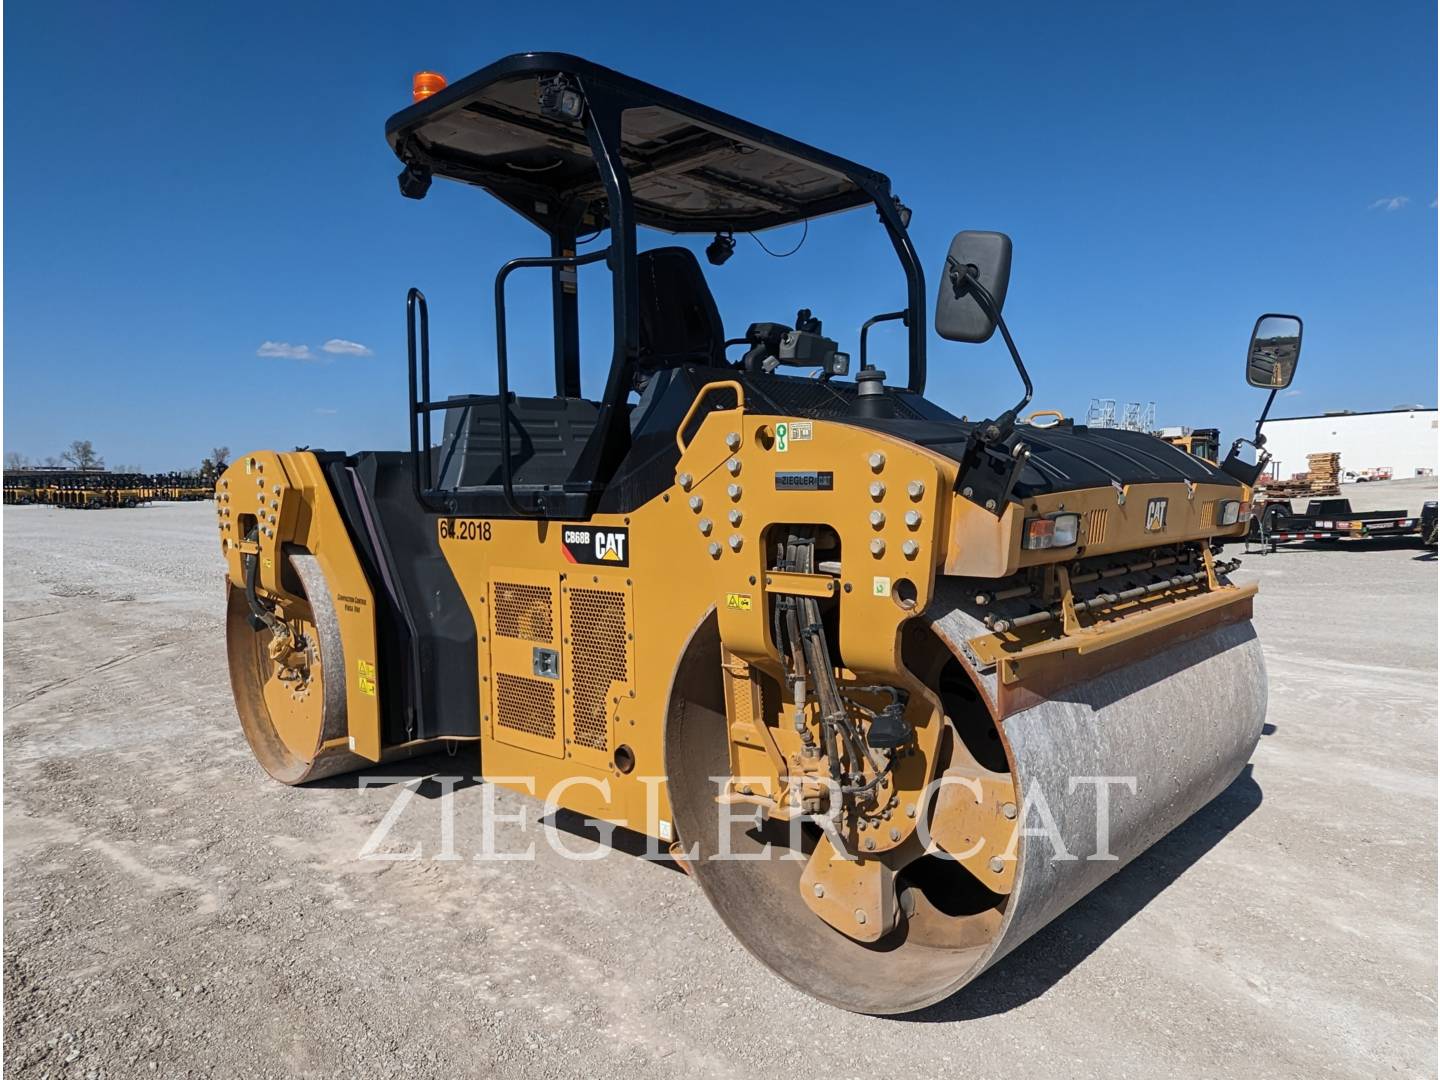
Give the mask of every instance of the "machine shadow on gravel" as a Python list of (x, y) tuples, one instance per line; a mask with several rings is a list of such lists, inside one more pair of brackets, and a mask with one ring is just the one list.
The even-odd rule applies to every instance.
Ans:
[[(370, 766), (362, 771), (331, 776), (309, 783), (309, 788), (355, 790), (363, 785), (367, 789), (384, 789), (422, 778), (415, 789), (417, 794), (428, 799), (438, 799), (448, 791), (458, 792), (481, 784), (479, 764), (476, 754), (462, 751), (452, 755), (444, 752), (427, 754)], [(435, 777), (460, 778), (447, 787), (435, 781)]]
[(537, 824), (586, 840), (615, 852), (642, 860), (682, 874), (687, 873), (679, 862), (667, 855), (645, 858), (656, 843), (643, 833), (618, 825), (607, 825), (609, 836), (593, 824), (594, 819), (571, 810), (561, 808), (538, 819)]
[(1211, 802), (1020, 947), (1008, 959), (1000, 976), (993, 969), (953, 996), (928, 1008), (893, 1017), (897, 1020), (927, 1023), (962, 1022), (1006, 1013), (1044, 995), (1242, 823), (1262, 804), (1263, 792), (1253, 775), (1253, 765), (1247, 765), (1239, 776)]

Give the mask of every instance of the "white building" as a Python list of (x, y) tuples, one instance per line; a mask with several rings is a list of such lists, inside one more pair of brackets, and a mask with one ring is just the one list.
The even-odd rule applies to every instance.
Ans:
[(1280, 479), (1308, 470), (1308, 454), (1339, 452), (1342, 473), (1357, 473), (1368, 470), (1390, 469), (1396, 479), (1435, 471), (1440, 450), (1440, 421), (1434, 408), (1404, 407), (1385, 411), (1328, 413), (1321, 415), (1266, 420), (1262, 430), (1272, 459), (1271, 470)]

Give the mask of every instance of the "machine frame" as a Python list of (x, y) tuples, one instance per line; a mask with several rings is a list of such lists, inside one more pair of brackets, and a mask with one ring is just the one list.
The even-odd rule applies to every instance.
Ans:
[[(905, 275), (909, 391), (922, 395), (926, 381), (925, 275), (907, 231), (908, 210), (894, 197), (888, 177), (874, 170), (581, 58), (547, 51), (503, 58), (389, 118), (385, 135), (403, 164), (401, 193), (421, 199), (436, 174), (482, 187), (548, 235), (550, 256), (510, 260), (496, 276), (498, 394), (431, 401), (428, 374), (428, 305), (418, 289), (407, 300), (411, 372), (410, 432), (420, 502), (430, 512), (474, 512), (492, 516), (589, 517), (629, 445), (624, 406), (640, 345), (637, 225), (675, 233), (728, 233), (768, 229), (873, 204)], [(566, 493), (541, 494), (522, 506), (514, 483), (504, 311), (504, 281), (516, 268), (548, 268), (551, 274), (556, 398), (581, 399), (576, 268), (603, 258), (612, 272), (613, 349), (595, 430), (583, 453), (589, 473)], [(495, 493), (442, 493), (435, 489), (420, 450), (429, 446), (432, 413), (498, 402), (506, 418), (500, 428), (503, 474), (498, 506)], [(705, 172), (757, 151), (803, 166), (802, 180), (818, 174), (844, 181), (836, 191), (810, 197), (753, 182), (727, 201), (725, 209), (684, 209), (636, 197), (632, 179), (662, 176), (683, 189), (670, 203), (717, 188), (721, 182)], [(474, 137), (467, 127), (504, 132), (516, 157), (542, 149), (557, 154), (555, 170), (522, 173), (463, 149)], [(685, 134), (680, 146), (649, 149), (625, 126), (626, 113), (636, 110), (659, 111), (683, 120), (699, 134)], [(536, 84), (555, 98), (537, 101), (533, 115), (491, 99), (492, 90)], [(577, 255), (580, 228), (611, 232), (605, 250)], [(594, 177), (572, 166), (582, 157), (593, 161)], [(545, 182), (546, 171), (561, 173), (555, 184)]]
[[(1250, 492), (1243, 478), (1145, 434), (1021, 418), (1032, 385), (1003, 316), (1011, 243), (1002, 233), (960, 232), (950, 244), (936, 307), (936, 331), (949, 341), (981, 342), (1000, 329), (1026, 394), (993, 420), (969, 421), (926, 399), (924, 277), (907, 233), (908, 215), (881, 174), (573, 56), (538, 52), (506, 58), (391, 117), (386, 135), (403, 164), (401, 194), (421, 198), (436, 174), (486, 189), (548, 234), (551, 254), (509, 260), (495, 277), (497, 394), (432, 399), (426, 298), (408, 293), (410, 451), (258, 451), (236, 461), (218, 481), (216, 513), (228, 575), (227, 643), (236, 705), (253, 752), (271, 776), (293, 785), (463, 740), (478, 740), (486, 780), (669, 844), (740, 941), (771, 968), (817, 998), (863, 1012), (900, 1012), (938, 1000), (970, 980), (1232, 783), (1258, 741), (1266, 705), (1263, 661), (1250, 620), (1256, 585), (1234, 583), (1218, 544), (1244, 534)], [(693, 252), (678, 247), (637, 250), (636, 227), (714, 233), (721, 262), (732, 235), (874, 205), (906, 275), (906, 308), (866, 320), (860, 338), (882, 319), (907, 323), (909, 374), (899, 387), (867, 363), (850, 383), (808, 310), (791, 327), (758, 322), (732, 342)], [(521, 398), (510, 391), (504, 297), (509, 276), (532, 267), (551, 273), (555, 398)], [(602, 400), (580, 397), (576, 267), (607, 262), (615, 329)], [(1099, 857), (1056, 860), (1026, 825), (1031, 798), (1048, 792), (1065, 847)], [(1098, 792), (1074, 784), (1120, 775), (1137, 781), (1103, 827)], [(607, 248), (578, 254), (580, 228), (612, 231)], [(822, 379), (782, 375), (785, 364), (822, 368)], [(435, 447), (430, 417), (444, 412), (445, 438)], [(737, 365), (723, 347), (752, 344)]]

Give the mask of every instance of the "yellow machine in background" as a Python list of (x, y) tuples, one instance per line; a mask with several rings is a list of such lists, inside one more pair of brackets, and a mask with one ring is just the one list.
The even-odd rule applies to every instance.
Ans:
[(1194, 429), (1187, 427), (1161, 429), (1154, 433), (1165, 442), (1203, 460), (1218, 464), (1220, 460), (1220, 431), (1214, 428)]
[[(1250, 756), (1265, 714), (1265, 675), (1250, 618), (1255, 587), (1232, 584), (1220, 544), (1246, 532), (1249, 466), (1217, 467), (1136, 432), (1021, 422), (1030, 384), (1002, 315), (1012, 248), (1002, 233), (959, 233), (941, 271), (935, 328), (948, 341), (985, 341), (998, 325), (1028, 391), (994, 420), (966, 422), (925, 397), (927, 298), (904, 207), (874, 171), (571, 56), (530, 53), (501, 60), (451, 87), (426, 72), (415, 103), (387, 124), (406, 197), (422, 198), (436, 174), (485, 188), (549, 234), (549, 255), (508, 261), (497, 277), (497, 392), (431, 399), (426, 298), (410, 293), (410, 451), (255, 453), (236, 460), (216, 484), (217, 528), (228, 566), (230, 671), (241, 722), (257, 758), (276, 779), (295, 784), (457, 740), (478, 741), (485, 776), (671, 844), (729, 927), (763, 963), (812, 995), (850, 1009), (887, 1014), (921, 1007), (966, 983), (1225, 788)], [(859, 371), (808, 309), (791, 323), (757, 322), (730, 339), (695, 255), (685, 246), (640, 247), (640, 227), (707, 236), (713, 266), (733, 253), (733, 235), (856, 208), (876, 213), (897, 254), (907, 306), (864, 323)], [(535, 269), (551, 278), (556, 396), (510, 393), (504, 298), (509, 275)], [(580, 395), (576, 266), (607, 266), (615, 330), (602, 398)], [(905, 382), (893, 384), (866, 356), (865, 331), (881, 319), (906, 325)], [(1040, 805), (1070, 860), (1024, 827)], [(599, 230), (605, 246), (581, 252), (577, 236)]]
[(100, 469), (69, 469), (44, 467), (6, 470), (4, 476), (4, 501), (8, 506), (37, 504), (80, 509), (133, 508), (152, 501), (200, 501), (213, 497), (212, 483), (200, 480), (197, 476), (178, 473), (148, 474), (116, 472)]

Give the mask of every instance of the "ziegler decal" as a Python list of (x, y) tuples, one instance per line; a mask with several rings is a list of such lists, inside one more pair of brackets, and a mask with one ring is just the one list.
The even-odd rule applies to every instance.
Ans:
[(562, 533), (562, 551), (568, 562), (581, 564), (629, 566), (628, 527), (604, 528), (584, 526), (564, 526)]
[(833, 471), (781, 471), (775, 473), (775, 487), (777, 491), (831, 491), (834, 487)]

